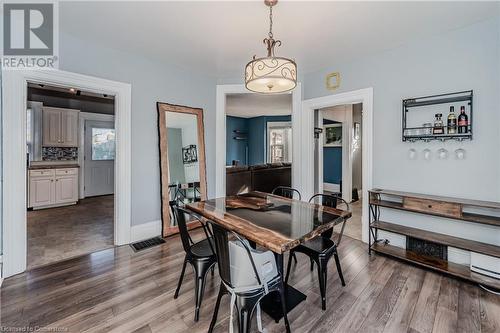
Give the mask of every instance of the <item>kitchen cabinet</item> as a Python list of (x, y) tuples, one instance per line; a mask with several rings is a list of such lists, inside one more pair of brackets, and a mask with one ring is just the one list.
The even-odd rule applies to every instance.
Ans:
[(29, 207), (36, 209), (61, 206), (71, 204), (75, 204), (78, 200), (78, 168), (62, 168), (60, 169), (44, 169), (30, 170), (29, 175)]
[(42, 137), (43, 146), (50, 147), (78, 147), (78, 128), (79, 112), (78, 110), (59, 108), (43, 107), (42, 126), (43, 128), (42, 133), (43, 139)]

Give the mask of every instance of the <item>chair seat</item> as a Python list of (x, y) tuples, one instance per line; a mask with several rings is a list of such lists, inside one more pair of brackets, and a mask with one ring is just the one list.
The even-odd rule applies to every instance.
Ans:
[(202, 258), (206, 257), (207, 258), (215, 256), (211, 249), (209, 241), (210, 242), (212, 242), (212, 246), (213, 246), (213, 242), (212, 238), (208, 238), (210, 239), (203, 239), (203, 240), (196, 243), (191, 246), (190, 251), (193, 255), (197, 257)]
[(304, 243), (300, 245), (295, 249), (292, 249), (301, 252), (301, 249), (307, 250), (308, 252), (311, 251), (319, 253), (327, 252), (332, 249), (336, 246), (335, 242), (329, 238), (324, 237), (320, 236), (307, 241)]

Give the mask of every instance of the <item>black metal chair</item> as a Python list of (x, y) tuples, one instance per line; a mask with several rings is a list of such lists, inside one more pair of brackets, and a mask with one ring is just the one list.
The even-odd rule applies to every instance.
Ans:
[(295, 193), (298, 197), (298, 200), (301, 200), (301, 196), (300, 192), (296, 189), (289, 187), (281, 186), (277, 186), (279, 187), (274, 188), (272, 192), (272, 194), (283, 197), (291, 199), (295, 199), (294, 198)]
[[(320, 292), (322, 300), (322, 310), (326, 310), (326, 295), (327, 273), (327, 266), (330, 259), (333, 256), (335, 260), (337, 269), (342, 286), (345, 286), (345, 283), (338, 255), (337, 248), (341, 241), (345, 226), (347, 220), (343, 220), (341, 230), (336, 241), (332, 240), (333, 228), (326, 231), (320, 236), (312, 239), (296, 247), (291, 250), (288, 262), (285, 283), (287, 283), (290, 273), (292, 256), (295, 256), (295, 253), (302, 253), (308, 256), (311, 261), (311, 272), (314, 267), (314, 263), (316, 263), (318, 267), (318, 273), (320, 288)], [(316, 194), (310, 198), (309, 202), (321, 199), (320, 205), (336, 208), (338, 201), (342, 201), (346, 205), (347, 210), (351, 210), (349, 204), (339, 197), (323, 194)]]
[[(174, 295), (174, 299), (177, 298), (181, 287), (187, 263), (191, 264), (194, 270), (195, 280), (195, 300), (196, 304), (194, 321), (198, 321), (199, 317), (199, 313), (203, 297), (207, 272), (212, 268), (212, 276), (216, 261), (216, 257), (213, 246), (213, 238), (209, 235), (210, 231), (204, 223), (198, 217), (188, 210), (178, 207), (174, 207), (175, 218), (177, 222), (180, 236), (184, 250), (186, 253), (182, 269), (177, 288)], [(194, 243), (189, 234), (186, 222), (186, 215), (199, 221), (200, 221), (206, 236), (206, 238), (198, 242)]]
[[(283, 197), (291, 199), (294, 199), (294, 195), (297, 194), (298, 200), (301, 200), (301, 196), (300, 192), (296, 189), (290, 187), (280, 186), (279, 186), (274, 189), (273, 188), (272, 194)], [(297, 259), (295, 255), (296, 254), (291, 254), (291, 256), (294, 260), (296, 264), (297, 263)]]
[[(241, 239), (240, 236), (233, 232), (234, 237), (242, 244), (245, 249), (254, 273), (259, 285), (257, 288), (243, 288), (243, 290), (233, 283), (231, 276), (231, 265), (241, 265), (248, 264), (243, 262), (237, 263), (230, 262), (230, 257), (228, 231), (222, 227), (211, 222), (214, 238), (221, 283), (211, 323), (208, 332), (211, 333), (216, 323), (222, 296), (225, 294), (231, 294), (232, 300), (235, 296), (235, 302), (238, 313), (238, 328), (240, 333), (246, 333), (250, 332), (252, 317), (261, 299), (268, 293), (273, 292), (279, 292), (281, 299), (281, 304), (284, 315), (284, 320), (287, 333), (291, 331), (286, 313), (285, 294), (285, 289), (281, 274), (278, 271), (276, 276), (266, 282), (262, 280), (252, 256), (252, 250), (246, 240)], [(267, 286), (267, 292), (265, 291), (264, 282)], [(235, 305), (231, 302), (231, 308)]]

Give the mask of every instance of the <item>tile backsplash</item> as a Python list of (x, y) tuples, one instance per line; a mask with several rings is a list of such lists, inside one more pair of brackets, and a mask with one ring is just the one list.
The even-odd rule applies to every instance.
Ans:
[(42, 147), (42, 161), (76, 161), (78, 158), (78, 147)]

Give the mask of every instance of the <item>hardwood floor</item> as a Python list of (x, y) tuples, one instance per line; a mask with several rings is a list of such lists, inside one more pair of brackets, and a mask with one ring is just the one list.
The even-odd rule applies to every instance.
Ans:
[(114, 195), (109, 195), (82, 199), (78, 204), (69, 206), (30, 211), (27, 212), (27, 232), (28, 238), (27, 265), (29, 269), (112, 247), (114, 243), (113, 237), (114, 233), (113, 217)]
[[(1, 332), (11, 327), (43, 327), (68, 332), (206, 332), (212, 315), (219, 284), (218, 276), (208, 277), (199, 323), (194, 322), (194, 294), (193, 272), (188, 268), (179, 297), (174, 301), (173, 296), (184, 258), (179, 237), (172, 237), (164, 244), (135, 254), (129, 246), (114, 248), (35, 269), (5, 280), (0, 292), (1, 312)], [(327, 311), (321, 311), (317, 274), (309, 270), (309, 260), (298, 253), (298, 267), (293, 266), (289, 283), (308, 295), (307, 300), (289, 313), (292, 332), (409, 332), (413, 333), (438, 332), (500, 332), (500, 297), (486, 292), (471, 284), (453, 279), (375, 254), (370, 257), (367, 253), (366, 244), (345, 236), (339, 250), (347, 287), (341, 287), (334, 262), (330, 262), (327, 292)], [(229, 297), (224, 296), (215, 332), (228, 332)], [(269, 333), (285, 331), (283, 321), (276, 323), (263, 313), (264, 324)], [(195, 231), (196, 238), (201, 237), (201, 231)]]
[[(344, 235), (345, 235), (358, 240), (362, 240), (362, 219), (361, 221), (362, 213), (362, 198), (357, 201), (350, 204), (352, 215), (350, 219), (348, 220), (344, 231)], [(335, 231), (340, 232), (341, 224), (335, 228)]]

